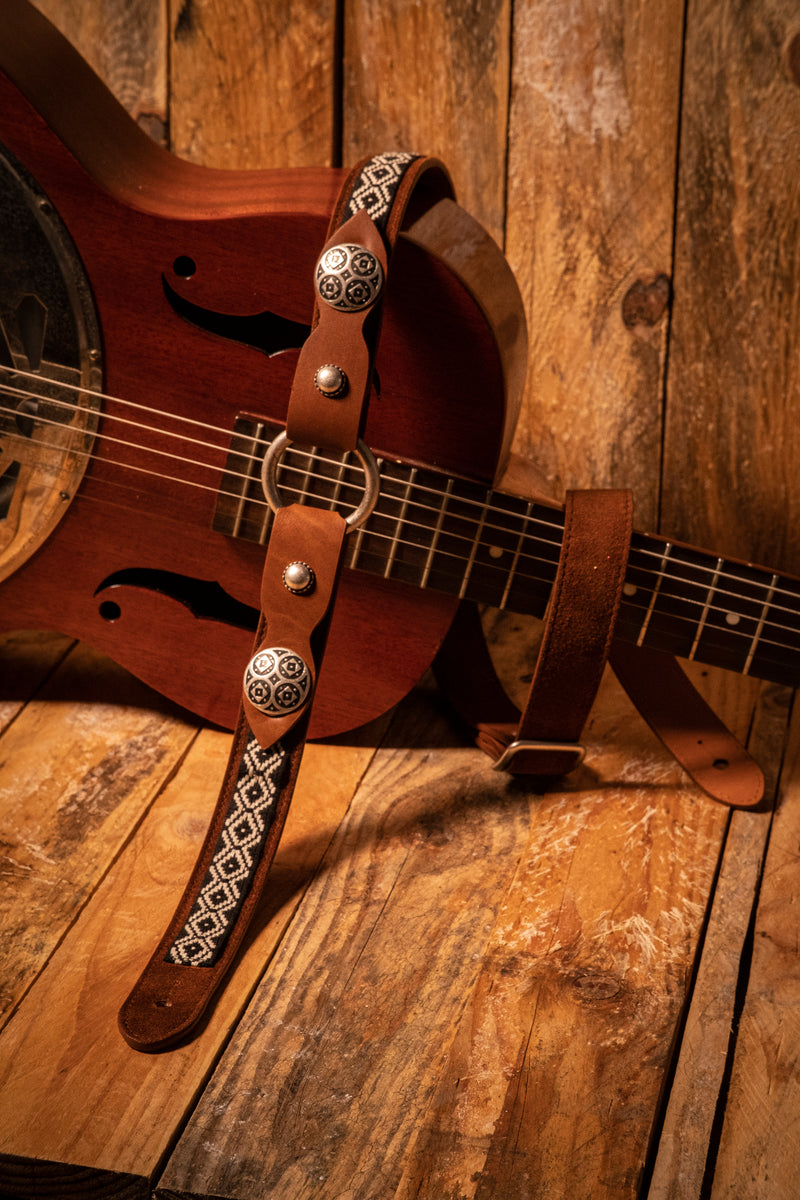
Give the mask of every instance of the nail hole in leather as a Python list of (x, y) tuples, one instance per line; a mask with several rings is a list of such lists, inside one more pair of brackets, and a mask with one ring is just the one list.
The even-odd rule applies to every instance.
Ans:
[(723, 770), (729, 768), (729, 761), (723, 758), (715, 760), (713, 764), (714, 768), (719, 770)]
[(172, 1002), (168, 1000), (164, 999), (154, 1000), (154, 1006), (161, 1008), (167, 1008), (172, 1007)]

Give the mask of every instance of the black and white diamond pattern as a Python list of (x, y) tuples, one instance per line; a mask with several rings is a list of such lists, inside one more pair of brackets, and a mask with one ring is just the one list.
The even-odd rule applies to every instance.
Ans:
[(212, 966), (221, 953), (251, 884), (273, 818), (275, 805), (289, 757), (279, 742), (264, 751), (251, 733), (241, 760), (234, 789), (210, 865), (185, 925), (166, 954), (167, 961), (180, 965)]
[(391, 209), (397, 189), (408, 167), (419, 155), (405, 152), (388, 152), (373, 157), (364, 167), (355, 182), (351, 191), (346, 216), (349, 217), (364, 209), (379, 228), (383, 227)]

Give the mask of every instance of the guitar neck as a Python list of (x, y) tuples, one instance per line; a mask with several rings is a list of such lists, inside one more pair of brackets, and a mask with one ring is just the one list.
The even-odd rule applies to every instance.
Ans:
[[(348, 566), (418, 587), (429, 588), (521, 614), (543, 616), (555, 577), (563, 533), (563, 511), (555, 505), (520, 498), (426, 468), (381, 460), (381, 495), (371, 518), (350, 538)], [(794, 685), (800, 682), (800, 581), (649, 535), (634, 533), (616, 632), (625, 640), (770, 681)], [(257, 421), (239, 418), (218, 499), (214, 528), (226, 535), (265, 543), (272, 519), (260, 485), (260, 462), (274, 431)], [(287, 502), (325, 504), (345, 510), (360, 502), (363, 477), (356, 460), (334, 458), (319, 451), (290, 447), (280, 466), (277, 483)]]

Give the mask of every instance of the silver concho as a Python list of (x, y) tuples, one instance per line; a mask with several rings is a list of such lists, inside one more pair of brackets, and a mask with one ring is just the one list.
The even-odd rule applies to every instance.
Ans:
[(249, 663), (244, 676), (244, 693), (248, 700), (261, 712), (269, 716), (287, 716), (301, 708), (308, 697), (311, 681), (309, 669), (301, 656), (286, 647), (272, 647), (259, 651)]
[(375, 255), (364, 247), (356, 244), (341, 244), (331, 248), (324, 253), (317, 264), (315, 275), (315, 285), (319, 298), (328, 304), (342, 311), (353, 312), (361, 311), (374, 303), (380, 293), (383, 283), (383, 269)]

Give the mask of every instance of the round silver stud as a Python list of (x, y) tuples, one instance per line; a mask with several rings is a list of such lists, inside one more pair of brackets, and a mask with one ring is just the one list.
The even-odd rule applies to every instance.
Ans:
[(312, 591), (315, 585), (315, 576), (312, 568), (304, 562), (298, 560), (288, 564), (284, 570), (282, 578), (285, 587), (291, 592), (297, 595), (307, 594)]
[(329, 398), (340, 398), (347, 393), (349, 386), (349, 380), (344, 370), (335, 364), (324, 364), (315, 372), (314, 383), (318, 391)]
[(315, 285), (319, 299), (341, 311), (354, 312), (360, 311), (372, 305), (379, 295), (383, 285), (383, 269), (376, 256), (364, 247), (356, 244), (341, 244), (331, 248), (324, 253), (317, 264), (315, 275)]
[(271, 647), (259, 651), (251, 660), (245, 672), (244, 681), (244, 694), (257, 710), (269, 716), (285, 716), (294, 713), (304, 705), (308, 697), (311, 684), (311, 677), (309, 669), (303, 658), (290, 649), (283, 647)]

